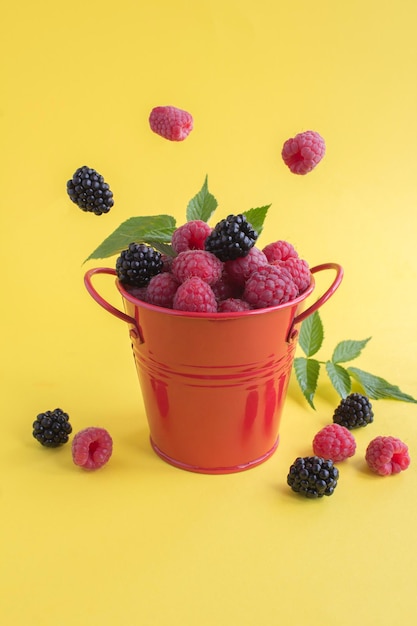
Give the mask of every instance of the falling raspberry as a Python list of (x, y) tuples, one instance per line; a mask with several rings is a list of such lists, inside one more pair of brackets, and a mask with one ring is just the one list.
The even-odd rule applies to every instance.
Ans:
[(381, 476), (385, 476), (398, 473), (408, 468), (410, 464), (410, 459), (407, 445), (397, 438), (390, 436), (378, 436), (370, 442), (367, 448), (365, 456), (366, 461), (370, 469)]
[(162, 137), (171, 141), (183, 141), (193, 129), (193, 119), (190, 113), (184, 110), (171, 106), (159, 106), (152, 109), (149, 119), (151, 130)]
[(354, 455), (356, 450), (356, 443), (355, 439), (348, 429), (337, 424), (330, 424), (321, 429), (315, 436), (313, 440), (313, 450), (315, 455), (337, 462), (342, 461)]
[(96, 427), (89, 427), (81, 431), (74, 436), (72, 444), (72, 452), (73, 462), (77, 465), (89, 470), (94, 470), (102, 467), (108, 462), (112, 454), (112, 438), (105, 429)]
[(293, 138), (288, 139), (284, 144), (282, 150), (282, 157), (285, 163), (294, 174), (304, 175), (312, 171), (318, 164), (325, 155), (325, 143), (320, 134), (314, 131), (307, 131), (298, 134)]

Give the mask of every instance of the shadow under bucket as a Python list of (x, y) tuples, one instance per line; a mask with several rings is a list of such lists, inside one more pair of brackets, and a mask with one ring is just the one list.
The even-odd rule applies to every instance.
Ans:
[[(136, 299), (116, 280), (116, 286), (122, 297), (125, 313), (109, 304), (93, 287), (91, 280), (95, 274), (116, 275), (115, 270), (107, 268), (95, 268), (86, 272), (84, 279), (87, 290), (96, 302), (110, 313), (127, 322), (150, 432), (151, 446), (160, 457), (174, 466), (194, 472), (218, 474), (242, 471), (260, 464), (273, 454), (278, 444), (280, 421), (292, 368), (300, 324), (330, 298), (343, 278), (343, 267), (332, 262), (311, 268), (311, 283), (308, 289), (296, 299), (281, 306), (235, 313), (192, 313), (157, 307)], [(328, 269), (336, 271), (336, 276), (326, 292), (304, 311), (305, 302), (315, 289), (314, 273)]]

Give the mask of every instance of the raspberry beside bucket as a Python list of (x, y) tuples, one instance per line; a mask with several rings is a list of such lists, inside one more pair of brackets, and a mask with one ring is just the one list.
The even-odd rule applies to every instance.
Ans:
[(356, 448), (356, 442), (353, 436), (348, 429), (337, 424), (330, 424), (321, 429), (315, 436), (313, 440), (313, 450), (315, 455), (329, 459), (335, 462), (342, 461), (354, 455)]
[(90, 470), (98, 469), (105, 465), (109, 460), (112, 454), (112, 448), (113, 444), (111, 436), (105, 429), (96, 427), (89, 427), (75, 434), (72, 444), (72, 452), (73, 462), (77, 465), (85, 469)]
[(410, 463), (410, 459), (407, 445), (399, 439), (391, 436), (378, 436), (370, 442), (367, 448), (365, 456), (366, 461), (370, 469), (381, 476), (385, 476), (398, 473), (408, 468)]

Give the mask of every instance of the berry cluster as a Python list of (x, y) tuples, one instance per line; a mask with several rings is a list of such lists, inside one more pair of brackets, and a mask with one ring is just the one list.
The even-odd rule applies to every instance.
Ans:
[[(312, 443), (313, 456), (305, 457), (298, 457), (291, 466), (287, 478), (287, 483), (293, 491), (309, 498), (316, 498), (332, 494), (337, 484), (338, 471), (333, 464), (345, 460), (354, 455), (356, 451), (356, 441), (350, 431), (356, 428), (365, 427), (373, 421), (372, 405), (367, 397), (357, 393), (353, 393), (342, 400), (334, 412), (333, 423), (322, 428), (314, 437)], [(391, 436), (378, 436), (371, 441), (366, 449), (365, 460), (370, 470), (382, 476), (398, 473), (408, 468), (410, 462), (410, 458), (407, 445), (399, 439)]]
[[(89, 427), (76, 433), (72, 442), (72, 456), (74, 464), (89, 470), (98, 469), (108, 462), (112, 454), (112, 440), (108, 432), (104, 428)], [(52, 411), (47, 411), (39, 414), (33, 424), (33, 437), (42, 445), (46, 447), (58, 447), (68, 442), (72, 427), (69, 421), (69, 415), (59, 408), (57, 408)]]
[(175, 256), (170, 258), (160, 254), (149, 245), (132, 243), (129, 248), (121, 253), (116, 262), (116, 273), (122, 285), (136, 298), (154, 305), (185, 311), (213, 313), (237, 312), (270, 307), (280, 305), (292, 300), (305, 291), (310, 284), (311, 278), (309, 267), (306, 261), (300, 258), (291, 243), (280, 240), (269, 244), (262, 250), (255, 246), (258, 235), (244, 215), (230, 215), (218, 223), (213, 229), (201, 220), (192, 220), (178, 227), (173, 233), (171, 243)]

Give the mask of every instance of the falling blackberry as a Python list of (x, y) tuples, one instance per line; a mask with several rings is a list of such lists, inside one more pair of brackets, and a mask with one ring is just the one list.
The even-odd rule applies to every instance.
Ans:
[(258, 233), (253, 228), (244, 215), (239, 214), (237, 215), (230, 215), (226, 218), (222, 220), (216, 225), (211, 233), (205, 240), (205, 247), (206, 251), (211, 252), (222, 261), (233, 260), (240, 257), (245, 257), (254, 245), (258, 237)]
[(146, 244), (131, 243), (127, 249), (122, 251), (116, 262), (116, 273), (121, 283), (132, 286), (139, 287), (143, 287), (147, 285), (152, 277), (160, 273), (163, 267), (163, 262), (161, 253)]
[(334, 466), (333, 461), (324, 459), (317, 456), (309, 457), (298, 457), (290, 467), (287, 479), (287, 483), (293, 491), (307, 498), (319, 498), (332, 495), (337, 485), (339, 474), (338, 469)]
[(86, 166), (84, 166), (77, 169), (72, 178), (67, 183), (67, 191), (70, 198), (81, 209), (86, 212), (91, 212), (98, 216), (109, 212), (114, 203), (113, 196), (109, 186), (101, 175), (93, 169)]
[(69, 417), (67, 413), (63, 412), (59, 407), (54, 410), (38, 414), (37, 418), (33, 423), (33, 437), (39, 441), (43, 446), (50, 447), (57, 447), (68, 442), (69, 435), (72, 431), (72, 427), (69, 421)]
[(372, 422), (374, 415), (372, 410), (372, 406), (368, 398), (358, 393), (353, 393), (342, 399), (339, 405), (335, 410), (333, 417), (333, 422), (345, 427), (350, 430), (356, 428), (365, 426)]

